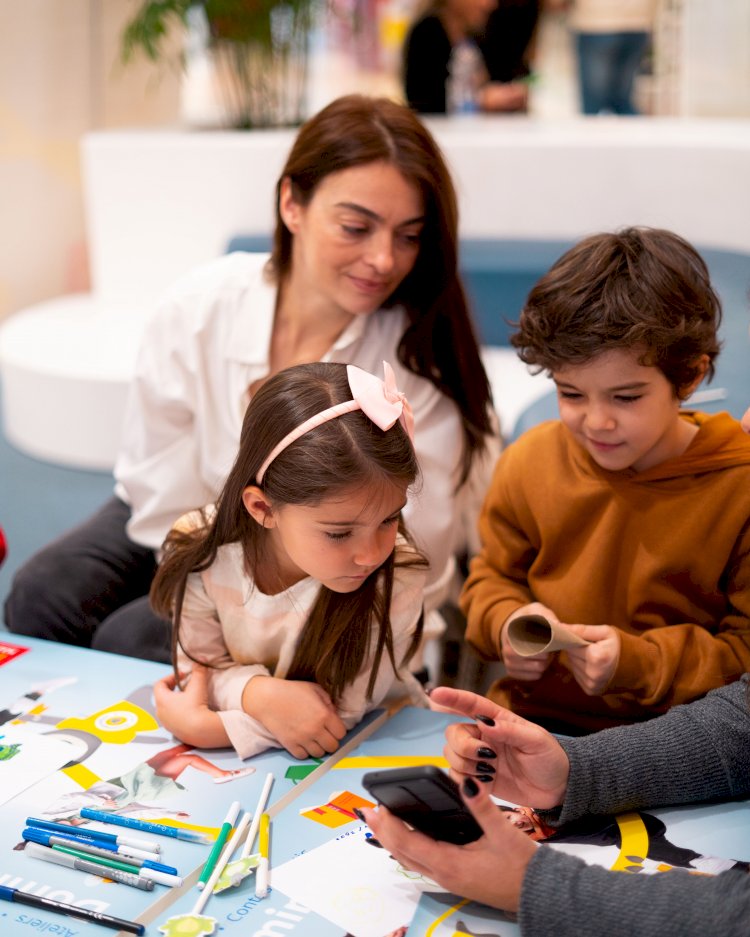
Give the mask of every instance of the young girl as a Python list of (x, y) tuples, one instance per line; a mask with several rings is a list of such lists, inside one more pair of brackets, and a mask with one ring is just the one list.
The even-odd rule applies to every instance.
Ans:
[(155, 685), (156, 712), (162, 724), (184, 742), (199, 748), (233, 745), (242, 759), (277, 745), (299, 758), (333, 752), (346, 732), (382, 700), (399, 679), (415, 701), (424, 699), (420, 686), (405, 667), (420, 642), (426, 561), (410, 543), (400, 519), (409, 488), (419, 474), (412, 439), (411, 411), (387, 364), (385, 383), (356, 367), (333, 363), (315, 363), (287, 368), (268, 380), (252, 399), (243, 423), (239, 453), (210, 519), (207, 510), (182, 521), (170, 535), (150, 593), (156, 612), (173, 618), (174, 674)]

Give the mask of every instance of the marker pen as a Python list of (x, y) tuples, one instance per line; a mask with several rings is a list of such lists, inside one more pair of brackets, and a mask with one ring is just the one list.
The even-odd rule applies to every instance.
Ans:
[(167, 836), (189, 842), (201, 844), (209, 844), (213, 842), (212, 838), (201, 832), (174, 826), (167, 825), (114, 814), (110, 814), (90, 808), (83, 808), (79, 811), (81, 817), (128, 828)]
[(139, 935), (143, 935), (145, 931), (145, 925), (130, 921), (85, 908), (57, 901), (53, 899), (36, 895), (16, 889), (0, 885), (0, 899), (12, 902), (42, 910), (65, 915), (114, 929)]
[(55, 849), (29, 842), (24, 851), (29, 857), (63, 866), (144, 890), (153, 890), (155, 882), (135, 874), (115, 869), (111, 869), (97, 862), (84, 860)]
[(161, 846), (158, 842), (144, 840), (103, 832), (88, 826), (81, 828), (27, 816), (26, 822), (27, 826), (87, 839), (100, 839), (120, 845), (143, 850), (157, 854), (161, 852)]
[(118, 847), (99, 841), (90, 842), (81, 840), (77, 838), (54, 834), (50, 832), (29, 827), (23, 830), (22, 838), (27, 841), (47, 846), (66, 846), (79, 852), (107, 859), (112, 859), (117, 855), (130, 866), (139, 868), (144, 866), (159, 871), (176, 876), (180, 874), (176, 868), (160, 863), (129, 856), (120, 853)]

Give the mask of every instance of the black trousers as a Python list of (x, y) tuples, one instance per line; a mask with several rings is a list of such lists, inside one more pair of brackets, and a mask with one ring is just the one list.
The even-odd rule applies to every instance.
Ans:
[(118, 498), (112, 497), (90, 518), (36, 553), (16, 572), (5, 605), (5, 624), (11, 632), (149, 660), (168, 662), (170, 658), (171, 624), (155, 615), (148, 602), (148, 593), (156, 568), (153, 550), (134, 543), (126, 534), (125, 526), (130, 516), (130, 508)]

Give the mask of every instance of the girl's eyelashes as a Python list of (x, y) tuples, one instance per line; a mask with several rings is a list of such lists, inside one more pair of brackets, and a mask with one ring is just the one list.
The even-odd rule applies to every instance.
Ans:
[(368, 233), (368, 229), (366, 227), (342, 224), (342, 229), (345, 234), (355, 237), (364, 235)]
[[(325, 536), (329, 539), (336, 542), (340, 542), (345, 540), (352, 536), (352, 530), (346, 530), (344, 531), (326, 531)], [(382, 527), (387, 528), (392, 526), (398, 524), (401, 516), (401, 511), (399, 510), (393, 515), (382, 521)]]
[(640, 400), (642, 395), (617, 395), (615, 398), (618, 402), (628, 404)]

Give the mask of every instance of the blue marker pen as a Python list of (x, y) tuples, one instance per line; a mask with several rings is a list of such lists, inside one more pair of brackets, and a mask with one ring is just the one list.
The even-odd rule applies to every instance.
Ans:
[(94, 856), (107, 857), (111, 858), (116, 854), (133, 866), (146, 868), (176, 876), (180, 875), (176, 868), (157, 862), (123, 854), (118, 846), (104, 841), (85, 841), (74, 836), (63, 835), (28, 827), (22, 831), (22, 838), (27, 841), (36, 843), (50, 847), (56, 845), (70, 846)]
[(189, 842), (200, 844), (207, 844), (212, 842), (212, 838), (200, 832), (137, 819), (104, 812), (89, 808), (83, 808), (80, 812), (80, 817), (99, 821), (105, 823), (157, 834), (167, 836)]
[(142, 840), (99, 831), (90, 827), (80, 828), (32, 817), (27, 817), (26, 822), (27, 826), (87, 840), (102, 840), (136, 849), (147, 851), (152, 854), (158, 854), (161, 850), (161, 845), (153, 841)]

